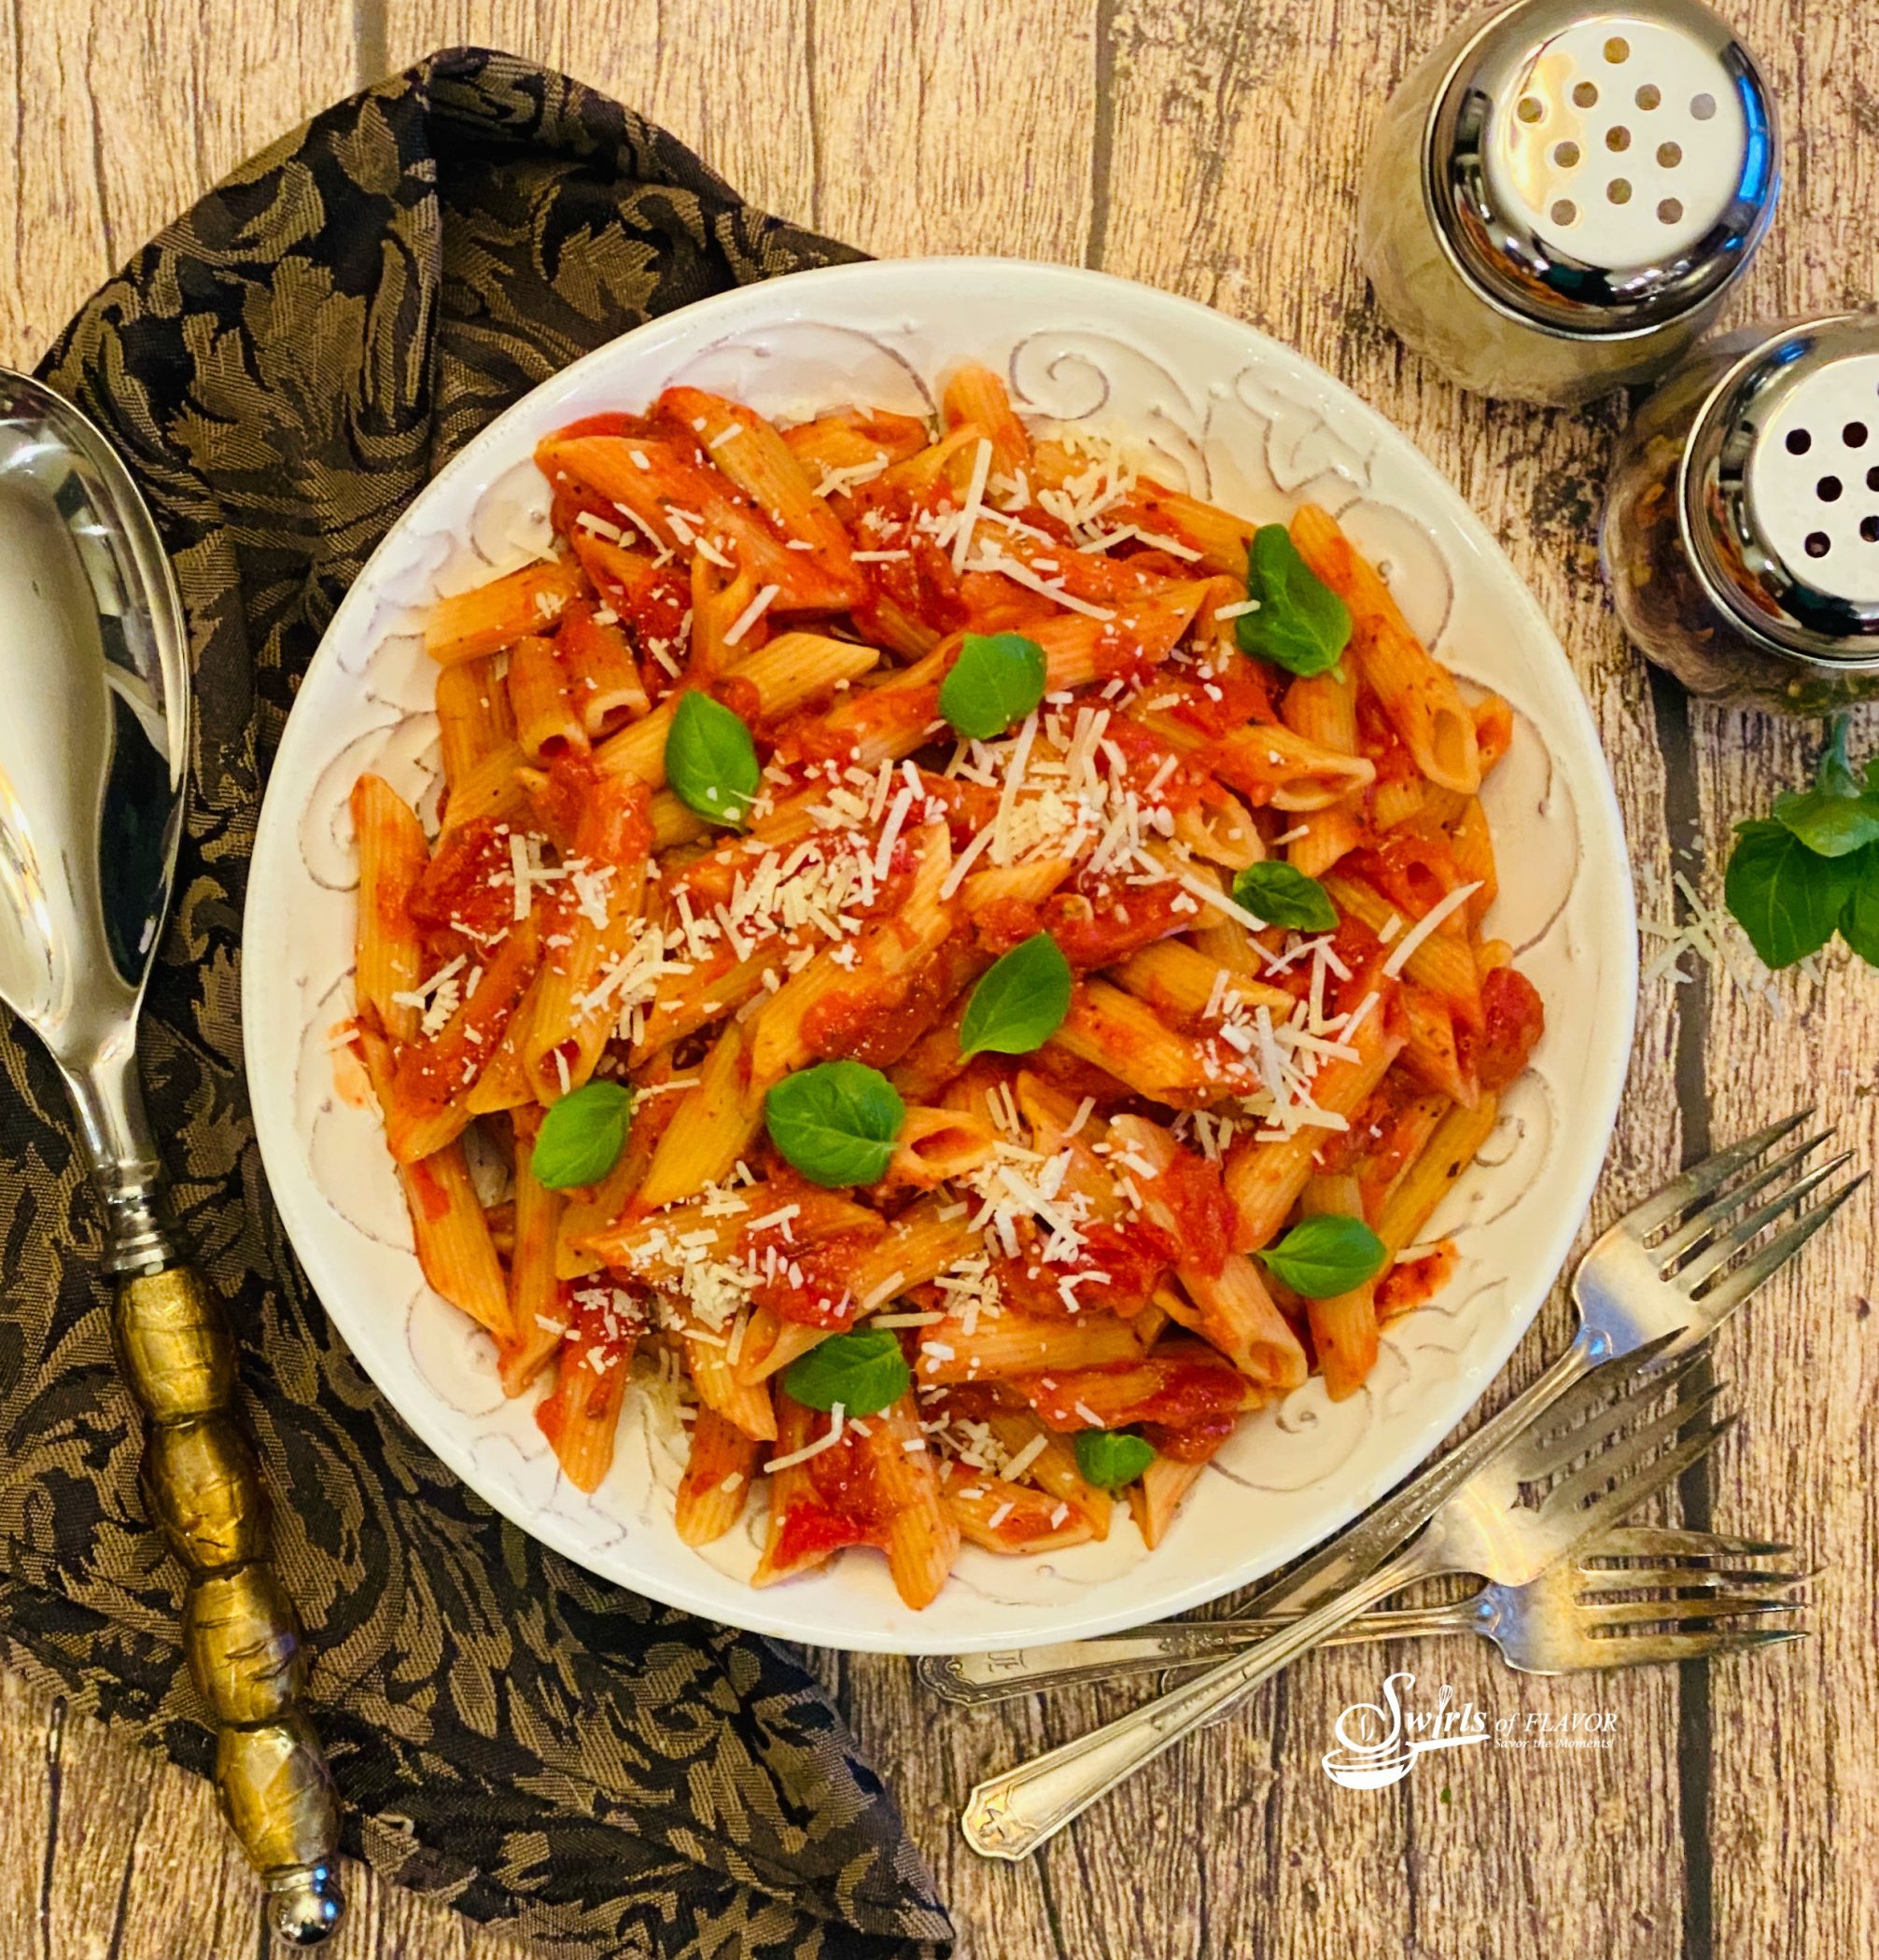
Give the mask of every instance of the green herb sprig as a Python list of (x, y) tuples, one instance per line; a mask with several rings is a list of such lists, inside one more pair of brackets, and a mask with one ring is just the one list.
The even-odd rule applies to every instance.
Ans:
[(1879, 755), (1868, 760), (1862, 781), (1846, 758), (1848, 717), (1836, 719), (1811, 791), (1785, 792), (1775, 798), (1770, 817), (1740, 822), (1724, 880), (1725, 903), (1765, 964), (1774, 970), (1790, 965), (1823, 948), (1837, 931), (1864, 961), (1879, 966)]
[(1267, 859), (1241, 869), (1236, 876), (1231, 893), (1235, 901), (1269, 924), (1304, 931), (1319, 932), (1336, 931), (1339, 922), (1336, 908), (1322, 884), (1286, 862)]
[(629, 1087), (615, 1082), (595, 1079), (577, 1088), (550, 1106), (537, 1133), (530, 1158), (532, 1173), (542, 1186), (557, 1190), (594, 1184), (612, 1169), (624, 1145), (630, 1121), (632, 1096)]
[(1009, 632), (988, 636), (965, 634), (958, 656), (942, 681), (937, 700), (941, 713), (958, 735), (968, 739), (988, 740), (1003, 734), (1036, 708), (1043, 698), (1046, 678), (1045, 655), (1040, 644), (1025, 636)]
[(879, 1071), (851, 1059), (837, 1059), (786, 1075), (766, 1092), (765, 1123), (770, 1141), (793, 1168), (812, 1182), (829, 1188), (876, 1183), (886, 1172), (905, 1115), (904, 1100)]
[(1262, 525), (1254, 536), (1249, 552), (1247, 590), (1257, 609), (1240, 616), (1236, 623), (1237, 642), (1243, 651), (1305, 679), (1336, 667), (1352, 636), (1352, 617), (1345, 603), (1317, 578), (1297, 549), (1284, 525)]
[(729, 827), (739, 827), (761, 782), (761, 770), (750, 731), (741, 718), (708, 695), (693, 689), (681, 696), (670, 725), (665, 749), (665, 764), (669, 786), (689, 809), (708, 821)]
[(1384, 1242), (1360, 1218), (1323, 1212), (1299, 1222), (1276, 1243), (1256, 1255), (1281, 1281), (1306, 1299), (1331, 1298), (1355, 1290), (1375, 1277), (1388, 1256)]
[(1128, 1431), (1086, 1430), (1075, 1433), (1073, 1449), (1078, 1469), (1086, 1482), (1106, 1490), (1115, 1490), (1138, 1478), (1154, 1460), (1156, 1452), (1146, 1440)]
[(791, 1364), (783, 1377), (784, 1389), (797, 1403), (827, 1412), (839, 1404), (848, 1417), (872, 1417), (898, 1401), (911, 1384), (911, 1372), (897, 1337), (890, 1329), (867, 1327), (829, 1337)]
[(1073, 978), (1068, 961), (1048, 931), (1039, 931), (1001, 957), (975, 985), (961, 1020), (959, 1042), (961, 1058), (987, 1051), (1011, 1055), (1033, 1054), (1063, 1024), (1071, 1003)]

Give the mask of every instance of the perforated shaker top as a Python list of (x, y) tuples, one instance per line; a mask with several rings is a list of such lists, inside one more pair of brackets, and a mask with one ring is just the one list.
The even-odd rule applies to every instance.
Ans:
[(1717, 385), (1691, 430), (1681, 471), (1678, 511), (1690, 557), (1716, 601), (1747, 630), (1805, 658), (1844, 665), (1879, 665), (1879, 315), (1864, 313), (1784, 328), (1745, 356)]
[(1756, 65), (1724, 23), (1697, 0), (1643, 0), (1623, 8), (1590, 7), (1564, 0), (1524, 0), (1492, 20), (1458, 57), (1431, 118), (1424, 179), (1437, 224), (1464, 272), (1499, 305), (1565, 333), (1609, 335), (1643, 331), (1710, 303), (1740, 272), (1771, 220), (1779, 188), (1775, 115)]

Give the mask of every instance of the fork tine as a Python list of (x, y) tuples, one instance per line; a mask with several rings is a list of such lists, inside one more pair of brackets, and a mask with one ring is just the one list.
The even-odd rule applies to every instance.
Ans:
[(1715, 1628), (1674, 1633), (1643, 1634), (1624, 1633), (1599, 1638), (1596, 1646), (1612, 1649), (1610, 1658), (1595, 1664), (1607, 1667), (1703, 1659), (1776, 1645), (1808, 1637), (1808, 1629), (1799, 1627), (1782, 1628), (1749, 1627), (1746, 1628)]
[[(1516, 1447), (1523, 1462), (1538, 1460), (1538, 1453), (1556, 1439), (1581, 1431), (1593, 1415), (1624, 1406), (1674, 1345), (1689, 1337), (1689, 1328), (1662, 1335), (1622, 1356), (1600, 1364), (1544, 1410)], [(1704, 1351), (1700, 1341), (1655, 1375), (1656, 1393), (1681, 1379)]]
[[(1678, 1253), (1690, 1249), (1736, 1212), (1748, 1198), (1798, 1164), (1834, 1134), (1831, 1126), (1781, 1155), (1746, 1182), (1731, 1187), (1678, 1225), (1672, 1234), (1652, 1245), (1650, 1250), (1660, 1256), (1662, 1271), (1667, 1271), (1669, 1262)], [(1836, 1161), (1844, 1162), (1850, 1151)]]
[(1671, 1555), (1690, 1558), (1718, 1556), (1747, 1558), (1786, 1555), (1794, 1549), (1790, 1544), (1734, 1537), (1677, 1527), (1624, 1525), (1605, 1533), (1599, 1541), (1581, 1547), (1581, 1570), (1601, 1570), (1584, 1562), (1595, 1559)]
[(1810, 1603), (1799, 1600), (1766, 1600), (1747, 1595), (1708, 1595), (1692, 1599), (1662, 1599), (1581, 1603), (1575, 1610), (1582, 1624), (1596, 1630), (1646, 1625), (1701, 1624), (1722, 1618), (1799, 1613)]
[(1753, 1240), (1772, 1222), (1788, 1209), (1796, 1209), (1816, 1188), (1854, 1157), (1850, 1149), (1822, 1164), (1748, 1213), (1733, 1229), (1723, 1234), (1679, 1266), (1665, 1265), (1660, 1268), (1661, 1276), (1692, 1294), (1705, 1279)]
[[(1560, 1407), (1549, 1412), (1547, 1426), (1526, 1438), (1516, 1465), (1525, 1480), (1536, 1480), (1559, 1472), (1586, 1453), (1602, 1451), (1619, 1433), (1672, 1391), (1676, 1391), (1678, 1407), (1691, 1414), (1684, 1388), (1704, 1354), (1697, 1349), (1653, 1372), (1631, 1371), (1631, 1385), (1620, 1399), (1597, 1402), (1581, 1420), (1568, 1428), (1552, 1421)], [(1627, 1374), (1620, 1364), (1608, 1365), (1614, 1377)], [(1706, 1399), (1717, 1392), (1713, 1386), (1703, 1393)]]
[(1741, 1266), (1722, 1275), (1699, 1296), (1706, 1319), (1712, 1325), (1732, 1311), (1797, 1253), (1868, 1180), (1870, 1172), (1861, 1172), (1839, 1190), (1808, 1211)]
[(1676, 1217), (1690, 1204), (1712, 1190), (1808, 1119), (1815, 1112), (1811, 1104), (1783, 1121), (1774, 1124), (1742, 1141), (1703, 1160), (1627, 1213), (1617, 1224), (1640, 1239)]
[[(1688, 1420), (1688, 1412), (1679, 1409), (1587, 1466), (1547, 1495), (1537, 1515), (1556, 1529), (1573, 1533), (1567, 1550), (1574, 1549), (1593, 1532), (1629, 1513), (1709, 1451), (1736, 1421), (1732, 1416), (1696, 1430), (1653, 1460), (1646, 1461), (1648, 1451)], [(1599, 1481), (1615, 1478), (1608, 1489), (1597, 1491)]]
[(1581, 1567), (1581, 1577), (1585, 1582), (1577, 1597), (1593, 1602), (1612, 1593), (1652, 1589), (1715, 1589), (1729, 1586), (1769, 1589), (1781, 1589), (1805, 1583), (1812, 1574), (1747, 1568), (1666, 1564), (1587, 1571)]

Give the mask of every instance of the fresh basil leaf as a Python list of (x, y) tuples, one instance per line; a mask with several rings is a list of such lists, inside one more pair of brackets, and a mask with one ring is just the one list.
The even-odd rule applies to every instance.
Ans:
[(938, 698), (939, 710), (957, 734), (968, 739), (989, 739), (1004, 733), (1037, 707), (1045, 692), (1046, 674), (1045, 653), (1037, 642), (1022, 635), (1008, 632), (990, 636), (965, 634), (959, 654), (941, 683)]
[(1771, 968), (1785, 967), (1822, 948), (1834, 932), (1856, 886), (1856, 872), (1851, 858), (1817, 855), (1780, 821), (1762, 819), (1737, 824), (1735, 845), (1725, 874), (1724, 897), (1729, 910), (1741, 925), (1760, 959)]
[(1376, 1276), (1388, 1253), (1382, 1241), (1360, 1218), (1325, 1213), (1301, 1220), (1276, 1243), (1256, 1254), (1282, 1281), (1305, 1298), (1322, 1299), (1354, 1291)]
[(885, 1174), (906, 1112), (902, 1099), (879, 1071), (848, 1058), (822, 1063), (784, 1077), (768, 1091), (765, 1100), (765, 1124), (770, 1140), (786, 1160), (810, 1181), (826, 1187), (873, 1183)]
[(1774, 798), (1772, 817), (1816, 855), (1830, 858), (1845, 856), (1879, 840), (1879, 798), (1831, 794), (1818, 788), (1805, 792), (1785, 791)]
[(594, 1184), (612, 1169), (624, 1145), (629, 1127), (632, 1098), (630, 1088), (616, 1082), (596, 1080), (571, 1091), (551, 1106), (543, 1117), (531, 1152), (531, 1170), (539, 1183), (554, 1190)]
[(1266, 860), (1243, 868), (1236, 876), (1232, 890), (1233, 900), (1269, 924), (1312, 932), (1336, 931), (1339, 921), (1335, 906), (1320, 882), (1285, 862)]
[(784, 1389), (797, 1403), (827, 1412), (839, 1403), (846, 1417), (871, 1417), (890, 1407), (909, 1390), (912, 1377), (898, 1338), (890, 1329), (866, 1327), (827, 1337), (790, 1365), (783, 1377)]
[(1818, 856), (1843, 857), (1879, 840), (1879, 793), (1863, 791), (1845, 755), (1849, 718), (1843, 715), (1836, 720), (1817, 768), (1816, 789), (1805, 792), (1785, 792), (1774, 798), (1773, 817)]
[(1852, 950), (1870, 965), (1879, 966), (1879, 846), (1869, 846), (1852, 861), (1857, 882), (1841, 916), (1839, 931)]
[(1070, 965), (1049, 932), (1041, 931), (999, 959), (975, 985), (962, 1017), (959, 1040), (961, 1058), (986, 1051), (1010, 1055), (1032, 1054), (1060, 1027), (1069, 1011), (1073, 984)]
[(750, 729), (736, 714), (707, 694), (693, 689), (681, 696), (668, 731), (664, 756), (668, 785), (691, 811), (708, 821), (731, 827), (739, 826), (760, 783), (761, 772)]
[(1237, 638), (1241, 650), (1303, 678), (1325, 673), (1336, 665), (1351, 637), (1352, 619), (1346, 604), (1315, 576), (1296, 548), (1284, 525), (1262, 525), (1255, 533), (1249, 551), (1247, 591), (1259, 609), (1240, 616), (1236, 623)]
[(1156, 1452), (1144, 1439), (1131, 1433), (1119, 1431), (1086, 1430), (1075, 1433), (1073, 1448), (1079, 1472), (1087, 1482), (1106, 1490), (1115, 1490), (1138, 1478), (1154, 1460)]

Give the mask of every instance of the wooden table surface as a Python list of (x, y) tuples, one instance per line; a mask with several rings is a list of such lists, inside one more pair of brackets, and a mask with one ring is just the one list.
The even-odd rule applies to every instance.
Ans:
[[(1646, 917), (1667, 916), (1674, 870), (1714, 895), (1731, 824), (1804, 775), (1819, 729), (1690, 708), (1620, 642), (1596, 576), (1594, 518), (1617, 411), (1559, 415), (1465, 399), (1403, 354), (1371, 311), (1353, 257), (1354, 182), (1373, 118), (1395, 82), (1458, 9), (1440, 0), (3, 0), (0, 70), (17, 110), (0, 121), (0, 359), (24, 366), (116, 262), (227, 168), (316, 108), (437, 46), (479, 41), (555, 63), (667, 124), (757, 203), (886, 255), (977, 251), (1092, 265), (1196, 297), (1301, 347), (1408, 430), (1489, 522), (1560, 629), (1595, 713), (1619, 785)], [(1680, 1495), (1686, 1515), (1791, 1539), (1818, 1577), (1815, 1638), (1765, 1658), (1563, 1683), (1512, 1675), (1482, 1645), (1451, 1644), (1430, 1666), (1493, 1715), (1613, 1711), (1613, 1748), (1571, 1756), (1484, 1749), (1377, 1794), (1337, 1789), (1318, 1768), (1337, 1711), (1379, 1690), (1376, 1654), (1313, 1655), (1233, 1723), (1174, 1753), (1026, 1867), (985, 1866), (963, 1849), (952, 1819), (977, 1773), (1127, 1706), (1115, 1689), (974, 1720), (919, 1700), (905, 1661), (828, 1657), (825, 1671), (940, 1878), (971, 1960), (1312, 1956), (1414, 1960), (1612, 1953), (1635, 1960), (1844, 1960), (1879, 1952), (1879, 1351), (1870, 1319), (1874, 1212), (1863, 1196), (1803, 1266), (1774, 1285), (1720, 1344), (1746, 1421)], [(0, 1960), (198, 1960), (262, 1951), (254, 1887), (218, 1827), (207, 1788), (0, 1677)], [(1879, 1051), (1879, 976), (1830, 959), (1825, 979), (1783, 981), (1780, 1016), (1716, 978), (1646, 989), (1624, 1109), (1587, 1235), (1690, 1158), (1815, 1095), (1868, 1161), (1879, 1160), (1870, 1061)], [(1728, 0), (1770, 71), (1788, 123), (1786, 203), (1739, 311), (1765, 316), (1833, 307), (1873, 294), (1879, 198), (1879, 16), (1862, 0)], [(355, 1869), (337, 1960), (510, 1956), (518, 1950)], [(1570, 1310), (1556, 1297), (1516, 1359), (1522, 1381), (1566, 1338)], [(1856, 754), (1879, 743), (1879, 716), (1855, 728)]]

